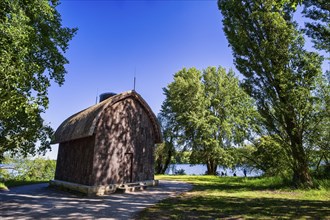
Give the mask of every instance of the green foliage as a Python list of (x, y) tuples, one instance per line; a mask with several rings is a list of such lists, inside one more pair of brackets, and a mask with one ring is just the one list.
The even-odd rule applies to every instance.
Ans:
[(8, 170), (6, 169), (0, 169), (0, 181), (2, 181), (6, 180), (10, 178), (10, 174)]
[[(48, 108), (48, 101), (47, 92), (52, 80), (61, 85), (63, 84), (66, 71), (64, 66), (69, 61), (63, 56), (68, 48), (68, 44), (77, 30), (61, 26), (61, 17), (56, 8), (59, 3), (57, 0), (1, 0), (0, 5), (0, 106), (0, 161), (6, 151), (13, 154), (20, 153), (24, 155), (42, 153), (50, 147), (50, 139), (53, 132), (50, 126), (45, 124), (40, 115)], [(34, 146), (37, 141), (40, 143), (38, 147)]]
[(175, 171), (175, 175), (186, 175), (185, 170), (184, 169), (180, 169)]
[(28, 158), (19, 157), (16, 157), (12, 158), (6, 158), (7, 164), (8, 162), (14, 166), (16, 172), (11, 173), (7, 177), (6, 181), (10, 180), (21, 181), (42, 181), (54, 179), (55, 172), (56, 166), (56, 161), (54, 160), (45, 159), (40, 157), (32, 159)]
[(322, 86), (318, 92), (318, 96), (324, 101), (320, 108), (322, 109), (319, 113), (319, 117), (309, 125), (309, 133), (306, 139), (308, 146), (307, 151), (309, 162), (313, 169), (316, 176), (326, 176), (328, 175), (323, 175), (321, 170), (318, 170), (323, 163), (326, 167), (330, 167), (330, 117), (330, 78), (325, 78), (322, 82)]
[(172, 160), (173, 156), (173, 155), (175, 152), (173, 145), (171, 145), (165, 142), (162, 143), (157, 145), (155, 151), (155, 173), (158, 174), (164, 174)]
[(329, 161), (327, 164), (323, 165), (321, 165), (314, 170), (312, 174), (313, 174), (313, 176), (320, 180), (324, 179), (328, 179), (329, 181), (330, 177), (330, 166)]
[(312, 38), (312, 41), (317, 49), (321, 50), (325, 50), (326, 52), (330, 52), (330, 5), (328, 0), (303, 0), (304, 5), (304, 9), (302, 13), (308, 18), (312, 20), (305, 23), (305, 28), (304, 30), (307, 35)]
[[(10, 172), (9, 171), (10, 169), (0, 169), (0, 181), (4, 181), (9, 179), (13, 177), (12, 176)], [(13, 164), (12, 166), (13, 160), (9, 158), (11, 157), (4, 157), (4, 160), (3, 158), (2, 163), (7, 165), (7, 167), (6, 168), (10, 167), (13, 168)]]
[(172, 115), (175, 120), (180, 131), (181, 141), (191, 153), (190, 163), (203, 163), (207, 165), (208, 174), (215, 174), (218, 163), (229, 167), (233, 161), (229, 149), (235, 144), (240, 144), (246, 138), (250, 136), (252, 129), (249, 125), (252, 125), (257, 115), (253, 107), (253, 102), (243, 90), (239, 87), (238, 80), (234, 75), (233, 71), (226, 72), (224, 68), (209, 67), (202, 72), (194, 68), (187, 69), (183, 69), (174, 75), (174, 81), (167, 86), (164, 90), (166, 97), (165, 103), (167, 103), (168, 110)]
[(190, 163), (191, 153), (193, 152), (189, 151), (180, 151), (182, 152), (177, 152), (174, 159), (174, 163), (179, 164), (190, 164), (191, 162)]
[(56, 165), (56, 161), (54, 160), (46, 160), (42, 158), (38, 158), (31, 160), (27, 160), (24, 164), (20, 164), (23, 166), (18, 168), (22, 171), (18, 178), (18, 179), (27, 180), (49, 180), (54, 179)]
[(240, 165), (247, 165), (250, 169), (252, 168), (262, 170), (264, 176), (278, 176), (287, 177), (292, 175), (291, 162), (291, 157), (286, 153), (284, 148), (275, 140), (277, 139), (270, 136), (264, 136), (252, 142), (254, 144), (247, 145), (242, 148), (238, 149), (238, 155), (240, 158)]
[(172, 113), (168, 111), (168, 106), (166, 102), (164, 102), (162, 106), (161, 111), (158, 116), (158, 120), (161, 127), (162, 134), (164, 142), (163, 143), (158, 145), (155, 150), (155, 170), (156, 174), (164, 174), (176, 153), (175, 146), (175, 142), (177, 138), (177, 127)]
[(263, 119), (263, 125), (268, 134), (279, 137), (278, 141), (292, 159), (293, 180), (298, 185), (313, 185), (308, 169), (307, 140), (318, 138), (311, 136), (313, 125), (317, 122), (321, 121), (324, 114), (324, 101), (317, 92), (322, 86), (323, 79), (321, 67), (323, 58), (315, 52), (309, 52), (304, 49), (304, 40), (302, 34), (297, 29), (297, 25), (293, 20), (293, 13), (295, 9), (292, 5), (292, 1), (281, 1), (283, 5), (274, 0), (265, 0), (261, 1), (249, 0), (242, 1), (236, 0), (219, 0), (218, 4), (223, 16), (224, 31), (232, 48), (236, 67), (245, 77), (243, 84), (246, 91), (256, 100), (259, 112)]

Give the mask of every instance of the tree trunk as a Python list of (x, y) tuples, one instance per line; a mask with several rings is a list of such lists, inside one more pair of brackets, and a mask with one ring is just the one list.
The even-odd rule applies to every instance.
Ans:
[[(156, 164), (155, 169), (155, 173), (158, 174), (165, 174), (165, 172), (167, 169), (171, 161), (171, 158), (173, 154), (174, 150), (173, 144), (169, 143), (165, 143), (167, 148), (165, 154), (164, 153), (162, 157), (159, 157), (157, 161), (155, 161)], [(165, 158), (165, 162), (164, 160)]]
[(4, 158), (4, 153), (2, 152), (0, 152), (0, 164), (3, 162)]
[(293, 179), (292, 177), (293, 182), (296, 187), (300, 187), (309, 188), (313, 187), (313, 182), (309, 172), (307, 156), (303, 147), (302, 141), (302, 137), (301, 137), (295, 133), (291, 133), (291, 138), (290, 136), (291, 142), (291, 146), (293, 161)]
[(297, 166), (295, 166), (293, 172), (294, 170), (293, 177), (293, 182), (296, 187), (300, 187), (309, 188), (313, 187), (313, 182), (308, 169), (307, 161), (303, 160), (297, 160), (296, 163)]
[(155, 173), (158, 174), (163, 174), (161, 173), (163, 169), (162, 168), (163, 165), (160, 158), (159, 160), (155, 161), (156, 164), (155, 169)]
[(318, 162), (316, 167), (316, 171), (320, 170), (319, 169), (320, 164), (324, 155), (325, 154), (322, 154)]
[(308, 160), (303, 144), (303, 135), (302, 128), (296, 123), (295, 116), (295, 112), (289, 104), (288, 111), (290, 113), (285, 115), (286, 128), (286, 132), (290, 140), (291, 155), (293, 159), (293, 175), (292, 180), (295, 187), (312, 188), (313, 186), (313, 182), (311, 176), (309, 172), (308, 164)]
[(217, 175), (216, 171), (217, 169), (217, 165), (214, 160), (208, 160), (207, 163), (207, 175)]
[(172, 146), (173, 145), (169, 144), (168, 149), (167, 156), (164, 164), (161, 171), (161, 174), (165, 174), (165, 172), (167, 169), (171, 161), (171, 159), (173, 152)]

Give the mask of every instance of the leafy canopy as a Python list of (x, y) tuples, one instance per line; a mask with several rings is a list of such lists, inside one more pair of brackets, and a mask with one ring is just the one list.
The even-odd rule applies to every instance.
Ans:
[(219, 0), (218, 4), (223, 16), (223, 27), (230, 45), (233, 51), (234, 61), (237, 68), (245, 77), (243, 84), (246, 91), (256, 100), (259, 113), (263, 117), (264, 127), (268, 134), (274, 137), (278, 137), (277, 141), (285, 148), (287, 153), (292, 159), (293, 179), (297, 185), (312, 185), (311, 178), (308, 171), (307, 140), (314, 122), (319, 121), (323, 111), (324, 100), (318, 94), (317, 90), (321, 88), (323, 82), (321, 66), (323, 58), (315, 52), (310, 52), (304, 49), (304, 38), (293, 19), (293, 14), (296, 7), (295, 1), (284, 0), (279, 2), (274, 0), (265, 0), (261, 1), (251, 0)]
[(323, 50), (329, 53), (330, 51), (330, 4), (328, 0), (303, 0), (304, 8), (303, 13), (305, 17), (311, 20), (305, 23), (305, 32), (308, 36), (312, 38), (312, 42), (313, 42), (316, 49)]
[[(43, 152), (50, 147), (50, 139), (53, 132), (49, 125), (45, 125), (41, 115), (48, 106), (48, 101), (47, 92), (52, 80), (61, 86), (63, 84), (66, 71), (64, 66), (69, 61), (63, 56), (68, 48), (68, 43), (76, 33), (76, 29), (62, 27), (60, 15), (56, 9), (59, 3), (57, 0), (2, 0), (0, 3), (0, 110), (0, 156), (9, 151), (14, 154), (19, 152), (25, 155), (39, 152)], [(40, 144), (38, 148), (34, 146), (38, 140)]]
[(255, 113), (252, 100), (248, 96), (239, 86), (238, 80), (231, 69), (228, 74), (224, 68), (209, 67), (202, 72), (194, 68), (187, 69), (183, 69), (174, 75), (174, 80), (165, 90), (166, 102), (170, 110), (182, 132), (182, 137), (188, 149), (191, 150), (191, 162), (207, 164), (208, 174), (215, 174), (216, 170), (218, 164), (230, 166), (232, 163), (232, 157), (229, 150), (233, 145), (241, 143), (250, 135), (250, 126), (255, 117)]
[(247, 145), (242, 148), (237, 149), (238, 159), (240, 165), (249, 167), (247, 169), (255, 169), (263, 171), (263, 176), (280, 176), (287, 177), (291, 175), (292, 170), (290, 166), (291, 166), (291, 159), (285, 151), (281, 144), (277, 142), (278, 138), (270, 136), (263, 136), (258, 138), (251, 143)]

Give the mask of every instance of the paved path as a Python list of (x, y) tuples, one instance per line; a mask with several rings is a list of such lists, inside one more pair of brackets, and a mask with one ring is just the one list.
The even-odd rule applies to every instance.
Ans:
[(171, 181), (161, 181), (157, 187), (149, 187), (144, 191), (121, 194), (114, 194), (96, 197), (84, 197), (56, 190), (48, 187), (48, 184), (37, 184), (17, 187), (13, 187), (10, 191), (0, 191), (0, 220), (11, 219), (133, 219), (136, 214), (142, 210), (166, 198), (174, 196), (190, 190), (192, 186), (186, 183)]

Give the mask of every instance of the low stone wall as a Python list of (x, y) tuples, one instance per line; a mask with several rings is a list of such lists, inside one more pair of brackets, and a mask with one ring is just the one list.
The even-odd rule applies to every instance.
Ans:
[(54, 187), (65, 190), (69, 190), (79, 192), (84, 194), (88, 196), (96, 196), (94, 195), (100, 196), (106, 194), (114, 193), (117, 189), (118, 188), (124, 185), (141, 184), (139, 185), (148, 186), (156, 186), (159, 184), (159, 180), (148, 180), (134, 183), (120, 184), (114, 184), (102, 186), (91, 186), (74, 183), (58, 180), (51, 180), (49, 184), (52, 187)]

